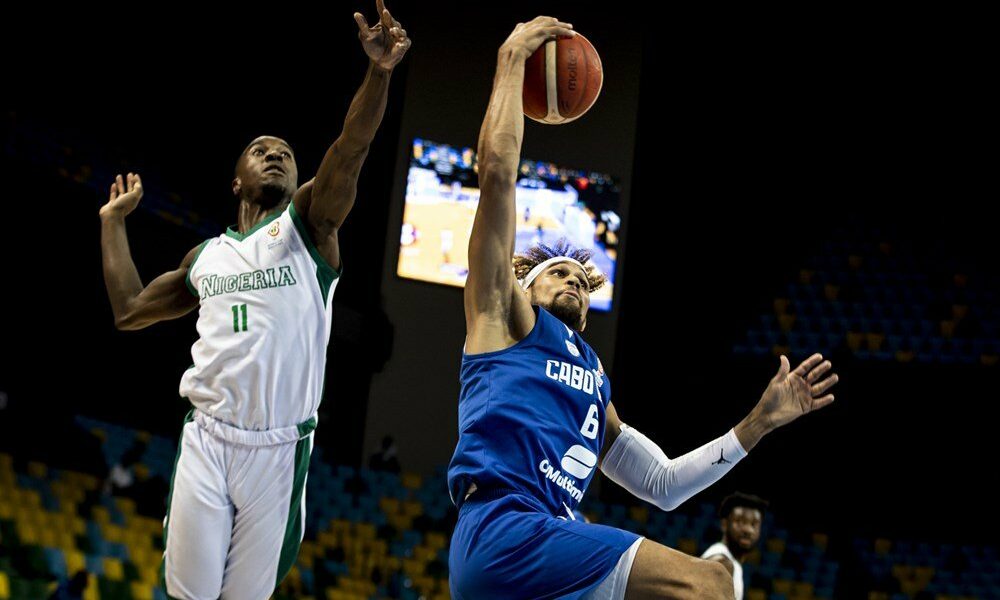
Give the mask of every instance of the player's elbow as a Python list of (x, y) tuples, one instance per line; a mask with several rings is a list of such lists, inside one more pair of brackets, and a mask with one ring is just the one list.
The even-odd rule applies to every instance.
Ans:
[(141, 329), (147, 325), (140, 317), (137, 311), (131, 309), (122, 312), (116, 313), (114, 319), (114, 324), (117, 330), (124, 331), (132, 331)]
[(674, 502), (670, 499), (664, 498), (666, 499), (658, 499), (654, 504), (663, 511), (670, 512), (674, 510), (679, 507), (679, 503)]
[(668, 512), (672, 511), (679, 507), (682, 503), (682, 499), (673, 494), (664, 491), (658, 494), (657, 494), (653, 501), (653, 504), (662, 510)]
[(499, 164), (495, 164), (488, 167), (485, 166), (481, 168), (479, 177), (481, 193), (481, 197), (491, 198), (502, 197), (515, 189), (517, 177), (516, 169), (512, 168), (506, 168)]
[(134, 321), (126, 317), (116, 317), (114, 321), (115, 328), (120, 331), (129, 331), (139, 329), (135, 325)]
[(516, 147), (510, 147), (506, 144), (494, 142), (485, 146), (479, 158), (479, 174), (480, 182), (494, 180), (500, 182), (516, 182), (519, 153)]

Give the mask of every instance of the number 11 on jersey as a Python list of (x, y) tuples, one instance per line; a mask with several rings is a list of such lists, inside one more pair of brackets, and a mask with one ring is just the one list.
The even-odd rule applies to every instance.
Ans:
[(242, 316), (242, 330), (243, 332), (247, 331), (247, 304), (232, 305), (233, 319), (233, 324), (234, 332), (240, 332), (240, 316)]

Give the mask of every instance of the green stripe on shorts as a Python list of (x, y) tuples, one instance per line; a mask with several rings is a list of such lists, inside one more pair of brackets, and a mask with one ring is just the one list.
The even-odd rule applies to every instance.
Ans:
[(297, 441), (295, 452), (294, 477), (291, 492), (288, 518), (279, 559), (275, 588), (279, 585), (291, 569), (299, 552), (304, 524), (303, 507), (306, 477), (308, 469), (312, 446), (312, 439), (310, 435)]

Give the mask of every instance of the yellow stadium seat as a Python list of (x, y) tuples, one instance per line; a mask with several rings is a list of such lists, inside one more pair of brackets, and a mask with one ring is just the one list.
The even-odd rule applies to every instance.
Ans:
[(906, 594), (911, 597), (925, 588), (926, 584), (913, 579), (907, 579), (899, 582), (901, 592)]
[(133, 467), (133, 472), (135, 473), (137, 480), (144, 481), (150, 478), (150, 471), (149, 467), (142, 463), (136, 463)]
[(80, 474), (80, 487), (87, 491), (91, 491), (96, 490), (99, 484), (99, 480), (94, 476), (84, 474)]
[(414, 501), (415, 502), (406, 502), (403, 506), (404, 514), (409, 517), (414, 517), (419, 516), (423, 514), (424, 510), (422, 503)]
[(888, 600), (888, 594), (885, 592), (871, 591), (868, 596), (868, 600)]
[(48, 470), (45, 464), (40, 462), (32, 461), (27, 464), (28, 475), (35, 478), (42, 479), (46, 479)]
[(78, 571), (86, 569), (86, 562), (85, 555), (81, 552), (77, 550), (71, 550), (69, 551), (64, 551), (67, 568), (68, 573), (72, 574)]
[(893, 566), (891, 570), (893, 577), (899, 580), (905, 580), (912, 579), (913, 575), (912, 567), (907, 565), (897, 564)]
[(39, 531), (35, 526), (23, 521), (19, 521), (17, 527), (18, 536), (23, 544), (38, 545), (40, 542), (40, 535)]
[(157, 535), (162, 533), (163, 527), (163, 518), (158, 518), (144, 517), (143, 520), (144, 525), (143, 526), (146, 532), (152, 535)]
[(883, 556), (888, 554), (891, 550), (892, 545), (891, 541), (887, 539), (880, 538), (875, 540), (874, 545), (874, 549), (877, 554)]
[(96, 575), (90, 574), (88, 577), (88, 584), (83, 595), (84, 600), (100, 600), (98, 584), (98, 579)]
[(5, 500), (0, 502), (0, 519), (9, 520), (13, 518), (14, 514), (13, 504), (10, 502)]
[(783, 554), (785, 550), (785, 540), (778, 538), (771, 538), (767, 540), (766, 545), (767, 550), (774, 553)]
[(108, 579), (114, 581), (120, 581), (124, 579), (124, 573), (123, 566), (120, 560), (113, 558), (103, 558), (104, 576)]
[(848, 346), (850, 350), (856, 352), (860, 349), (865, 337), (864, 334), (856, 332), (848, 332), (846, 337)]
[(411, 473), (403, 473), (401, 479), (401, 481), (404, 488), (411, 490), (418, 490), (422, 484), (422, 478), (419, 474)]
[(117, 525), (108, 523), (106, 524), (101, 524), (100, 527), (103, 536), (106, 541), (116, 543), (122, 543), (125, 538), (125, 532), (123, 528)]
[(76, 549), (76, 539), (71, 531), (63, 531), (59, 533), (57, 547), (65, 552), (67, 551)]
[(0, 600), (5, 600), (9, 599), (11, 594), (10, 585), (8, 577), (6, 573), (0, 570)]
[(381, 498), (379, 502), (379, 506), (382, 511), (386, 514), (394, 514), (399, 512), (400, 504), (400, 500), (393, 498)]
[(648, 507), (644, 506), (638, 506), (630, 508), (630, 517), (634, 520), (641, 523), (648, 523), (649, 513)]
[(407, 530), (412, 528), (413, 518), (408, 516), (396, 514), (396, 515), (387, 516), (387, 522), (399, 530)]
[(107, 508), (102, 506), (94, 506), (92, 509), (92, 516), (94, 521), (100, 524), (106, 524), (110, 523), (110, 514)]
[(153, 600), (154, 596), (153, 586), (140, 582), (134, 582), (130, 584), (133, 600)]
[(885, 335), (876, 333), (868, 333), (866, 337), (867, 342), (869, 350), (875, 352), (880, 351), (885, 339)]
[(60, 512), (64, 514), (73, 515), (77, 514), (77, 505), (71, 498), (66, 497), (58, 499), (59, 507)]
[(812, 584), (808, 582), (793, 582), (792, 595), (798, 597), (811, 598), (814, 593), (814, 588)]
[(679, 538), (677, 548), (681, 551), (687, 554), (692, 555), (696, 555), (698, 546), (697, 541), (691, 538)]
[(351, 523), (348, 521), (340, 519), (331, 520), (329, 528), (330, 532), (345, 532), (349, 530)]
[(828, 535), (824, 533), (814, 533), (812, 536), (813, 545), (825, 551), (828, 547), (829, 539)]
[(426, 576), (413, 577), (413, 585), (420, 591), (422, 595), (426, 596), (431, 594), (435, 586), (435, 581), (433, 578)]
[(403, 559), (402, 564), (402, 569), (404, 574), (412, 578), (422, 575), (426, 566), (424, 562), (411, 559)]
[(28, 507), (41, 508), (41, 498), (39, 493), (34, 490), (25, 490), (21, 492), (21, 504)]
[(136, 505), (135, 501), (129, 498), (122, 498), (120, 497), (115, 499), (115, 503), (117, 507), (120, 511), (126, 515), (134, 515), (136, 512)]
[(774, 592), (786, 595), (790, 595), (792, 588), (792, 582), (788, 580), (782, 579), (775, 579), (772, 584), (772, 588)]
[(429, 547), (439, 550), (443, 548), (447, 545), (447, 539), (442, 533), (436, 532), (428, 532), (425, 536), (425, 544)]
[(307, 556), (313, 559), (316, 555), (316, 549), (318, 545), (315, 542), (307, 540), (303, 540), (300, 545), (299, 553), (298, 557), (300, 560), (303, 556)]
[(59, 546), (58, 529), (54, 528), (46, 528), (41, 530), (40, 529), (39, 541), (40, 545), (45, 547), (54, 548)]
[(767, 600), (767, 595), (765, 591), (761, 589), (756, 588), (752, 588), (747, 591), (746, 600)]

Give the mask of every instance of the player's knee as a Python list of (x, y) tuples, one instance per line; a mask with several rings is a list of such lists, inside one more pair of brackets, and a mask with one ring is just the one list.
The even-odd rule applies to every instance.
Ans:
[(705, 598), (714, 598), (730, 600), (734, 598), (734, 592), (733, 577), (725, 567), (720, 563), (712, 561), (704, 561), (702, 578), (704, 582), (706, 594)]

